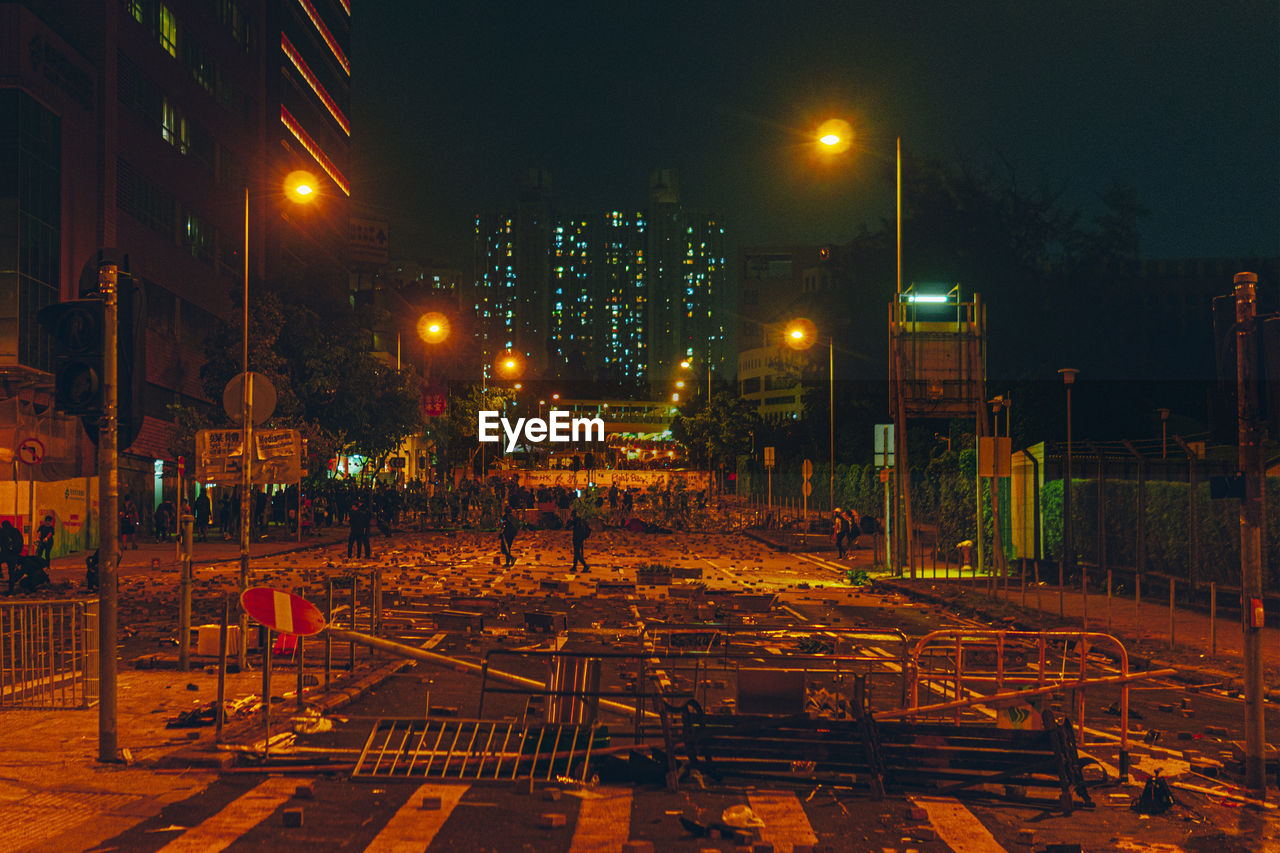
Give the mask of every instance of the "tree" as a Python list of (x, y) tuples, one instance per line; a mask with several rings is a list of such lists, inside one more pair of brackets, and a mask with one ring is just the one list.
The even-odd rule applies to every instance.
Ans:
[(759, 415), (753, 405), (747, 401), (722, 392), (715, 395), (708, 403), (701, 398), (691, 406), (692, 412), (676, 416), (671, 425), (672, 436), (683, 445), (691, 462), (722, 473), (728, 467), (736, 467), (738, 457), (750, 451), (752, 436), (761, 426)]

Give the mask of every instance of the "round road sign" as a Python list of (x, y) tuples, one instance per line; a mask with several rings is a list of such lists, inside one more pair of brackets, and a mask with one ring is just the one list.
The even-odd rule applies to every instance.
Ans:
[(43, 459), (45, 455), (45, 445), (37, 438), (31, 437), (23, 440), (17, 447), (17, 454), (20, 460), (29, 465), (34, 465), (40, 463)]
[(311, 636), (319, 633), (326, 627), (325, 620), (318, 608), (297, 595), (265, 587), (254, 587), (246, 590), (240, 597), (241, 605), (251, 618), (270, 629), (281, 633), (302, 636)]

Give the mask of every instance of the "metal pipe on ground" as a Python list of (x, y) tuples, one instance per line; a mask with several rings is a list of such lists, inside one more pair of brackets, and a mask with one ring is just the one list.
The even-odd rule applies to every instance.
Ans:
[[(479, 675), (485, 670), (482, 665), (357, 632), (330, 627), (326, 630), (326, 634), (339, 641), (363, 645), (371, 649), (398, 656), (446, 666)], [(512, 684), (545, 690), (546, 686), (543, 682), (488, 667), (487, 673), (490, 678)], [(602, 708), (628, 715), (634, 715), (638, 712), (634, 706), (601, 698), (598, 704)], [(647, 710), (642, 712), (645, 716), (657, 718), (657, 714)]]

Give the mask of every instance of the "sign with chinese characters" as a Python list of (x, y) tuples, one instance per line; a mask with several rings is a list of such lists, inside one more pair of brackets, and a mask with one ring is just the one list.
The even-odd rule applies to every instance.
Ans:
[(376, 264), (385, 264), (388, 260), (388, 224), (386, 220), (352, 217), (350, 221), (349, 234), (349, 256), (352, 261)]
[(420, 403), (424, 417), (438, 417), (446, 413), (447, 393), (444, 386), (437, 384), (429, 385), (425, 383), (420, 386)]
[[(253, 434), (254, 447), (251, 480), (254, 485), (296, 483), (302, 478), (302, 442), (298, 430), (282, 429), (278, 430), (255, 430)], [(244, 447), (242, 430), (202, 430), (197, 433), (196, 479), (201, 482), (234, 485), (242, 481)]]

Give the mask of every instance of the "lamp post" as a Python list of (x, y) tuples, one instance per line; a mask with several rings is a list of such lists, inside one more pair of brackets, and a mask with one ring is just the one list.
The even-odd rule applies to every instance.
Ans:
[[(829, 417), (829, 510), (834, 510), (834, 484), (835, 480), (834, 459), (834, 349), (833, 336), (828, 335)], [(798, 318), (791, 321), (784, 331), (783, 339), (787, 346), (797, 350), (808, 350), (816, 340), (816, 328), (812, 322), (804, 318)]]
[[(894, 432), (895, 450), (895, 506), (901, 509), (890, 522), (905, 542), (905, 549), (900, 549), (898, 553), (906, 553), (914, 576), (914, 564), (912, 563), (911, 520), (909, 489), (910, 482), (907, 458), (907, 438), (905, 406), (902, 396), (900, 372), (891, 359), (891, 374), (895, 428)], [(895, 196), (896, 292), (895, 307), (902, 300), (902, 172), (901, 139), (899, 135), (895, 140)], [(818, 143), (831, 153), (842, 153), (852, 146), (853, 129), (844, 119), (830, 119), (822, 124), (818, 131)]]
[[(243, 442), (240, 511), (240, 592), (244, 592), (249, 586), (249, 551), (251, 512), (253, 426), (252, 413), (253, 391), (253, 376), (249, 368), (249, 250), (250, 228), (250, 194), (247, 184), (244, 191), (243, 312), (243, 339), (242, 360), (244, 375), (242, 386), (242, 432)], [(303, 170), (296, 170), (287, 176), (284, 187), (286, 196), (295, 203), (308, 203), (315, 198), (317, 185), (314, 176)], [(247, 647), (248, 615), (241, 608), (239, 626), (240, 632), (238, 654), (238, 662), (242, 671), (247, 668)]]
[(1057, 371), (1063, 376), (1066, 398), (1066, 459), (1063, 483), (1063, 554), (1059, 564), (1059, 614), (1061, 618), (1064, 614), (1063, 593), (1065, 589), (1065, 567), (1075, 568), (1075, 558), (1073, 536), (1072, 509), (1072, 420), (1071, 391), (1078, 369), (1064, 368)]

